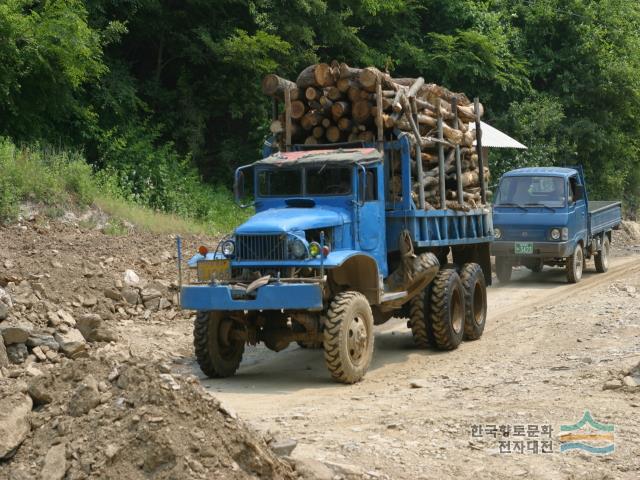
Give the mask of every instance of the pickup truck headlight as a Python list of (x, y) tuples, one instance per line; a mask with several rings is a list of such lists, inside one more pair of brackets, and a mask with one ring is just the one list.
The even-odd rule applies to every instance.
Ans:
[(569, 238), (569, 230), (567, 227), (563, 227), (565, 228), (562, 228), (562, 240), (567, 241)]
[(550, 233), (550, 236), (552, 240), (559, 240), (561, 237), (561, 229), (559, 228), (553, 228)]
[(291, 256), (296, 259), (301, 259), (305, 257), (307, 253), (307, 248), (305, 244), (301, 239), (296, 237), (292, 237), (289, 241), (289, 251)]
[(502, 233), (500, 229), (498, 228), (494, 228), (494, 235), (495, 239), (500, 239), (502, 237)]

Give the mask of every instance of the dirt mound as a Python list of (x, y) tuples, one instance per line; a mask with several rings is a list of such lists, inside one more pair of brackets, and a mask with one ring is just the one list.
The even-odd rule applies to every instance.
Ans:
[[(35, 478), (174, 479), (207, 478), (294, 478), (290, 466), (275, 456), (260, 436), (248, 428), (201, 388), (194, 377), (173, 376), (166, 365), (148, 363), (132, 357), (115, 353), (107, 347), (99, 350), (89, 358), (73, 360), (66, 359), (46, 373), (32, 378), (27, 382), (0, 379), (0, 392), (8, 414), (14, 412), (10, 427), (30, 425), (21, 443), (0, 462), (0, 478), (25, 479)], [(3, 418), (0, 413), (0, 432), (3, 427)]]
[(613, 230), (613, 240), (612, 245), (614, 249), (622, 252), (623, 254), (636, 253), (640, 252), (640, 223), (629, 220), (623, 220), (619, 230)]

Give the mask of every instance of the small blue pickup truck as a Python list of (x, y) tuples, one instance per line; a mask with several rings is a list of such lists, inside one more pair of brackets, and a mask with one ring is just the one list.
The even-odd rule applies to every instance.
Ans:
[(605, 273), (608, 268), (612, 230), (618, 228), (621, 222), (621, 203), (616, 201), (589, 201), (581, 168), (538, 167), (517, 169), (502, 175), (494, 202), (493, 220), (496, 241), (492, 245), (491, 250), (494, 255), (498, 280), (503, 284), (511, 279), (512, 268), (521, 264), (534, 272), (540, 272), (545, 265), (565, 267), (568, 283), (578, 283), (582, 277), (585, 261), (594, 257), (596, 272)]
[[(304, 348), (322, 348), (328, 371), (337, 382), (354, 383), (363, 377), (371, 362), (374, 343), (373, 327), (395, 317), (409, 317), (408, 324), (419, 347), (433, 345), (446, 351), (456, 348), (463, 339), (473, 340), (481, 337), (486, 321), (486, 285), (491, 283), (489, 245), (493, 238), (491, 208), (485, 204), (463, 210), (419, 208), (413, 196), (410, 136), (401, 133), (396, 140), (379, 141), (377, 149), (367, 145), (335, 145), (316, 147), (295, 144), (289, 152), (266, 151), (264, 158), (236, 171), (236, 199), (245, 199), (243, 184), (250, 186), (255, 215), (215, 246), (202, 246), (188, 263), (197, 278), (181, 287), (181, 306), (198, 312), (194, 328), (195, 355), (203, 372), (211, 377), (233, 376), (239, 365), (246, 345), (262, 342), (271, 350), (281, 351), (294, 341)], [(393, 195), (392, 174), (402, 180), (397, 194)], [(444, 181), (440, 187), (444, 199)]]

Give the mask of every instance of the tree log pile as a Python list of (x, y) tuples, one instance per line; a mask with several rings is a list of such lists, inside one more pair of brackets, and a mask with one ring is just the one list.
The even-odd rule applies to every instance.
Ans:
[[(275, 135), (279, 150), (288, 150), (294, 144), (320, 145), (347, 142), (381, 143), (406, 135), (411, 143), (412, 196), (417, 206), (427, 209), (450, 208), (460, 210), (475, 208), (482, 204), (480, 184), (483, 176), (486, 187), (489, 179), (488, 167), (480, 173), (478, 151), (474, 144), (476, 132), (472, 124), (480, 121), (484, 109), (479, 102), (473, 103), (464, 94), (452, 92), (438, 85), (425, 83), (423, 78), (394, 78), (374, 67), (356, 68), (335, 61), (330, 64), (322, 63), (306, 67), (294, 82), (270, 73), (262, 81), (263, 92), (274, 99), (274, 111), (270, 130)], [(402, 200), (400, 157), (392, 159), (388, 194), (396, 200)], [(441, 164), (445, 175), (440, 177)]]

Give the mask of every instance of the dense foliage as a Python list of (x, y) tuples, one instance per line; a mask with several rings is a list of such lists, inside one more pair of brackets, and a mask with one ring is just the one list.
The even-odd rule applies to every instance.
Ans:
[(19, 142), (35, 141), (83, 149), (95, 168), (109, 172), (121, 194), (156, 208), (203, 216), (207, 210), (199, 179), (229, 185), (232, 168), (256, 158), (265, 135), (269, 104), (259, 90), (262, 75), (272, 71), (291, 78), (312, 61), (335, 59), (355, 65), (376, 65), (400, 76), (423, 75), (426, 79), (481, 98), (488, 108), (486, 120), (530, 146), (528, 152), (492, 152), (494, 173), (518, 165), (585, 164), (591, 185), (599, 197), (623, 198), (635, 210), (640, 202), (640, 3), (633, 0), (184, 0), (0, 0), (0, 133)]

